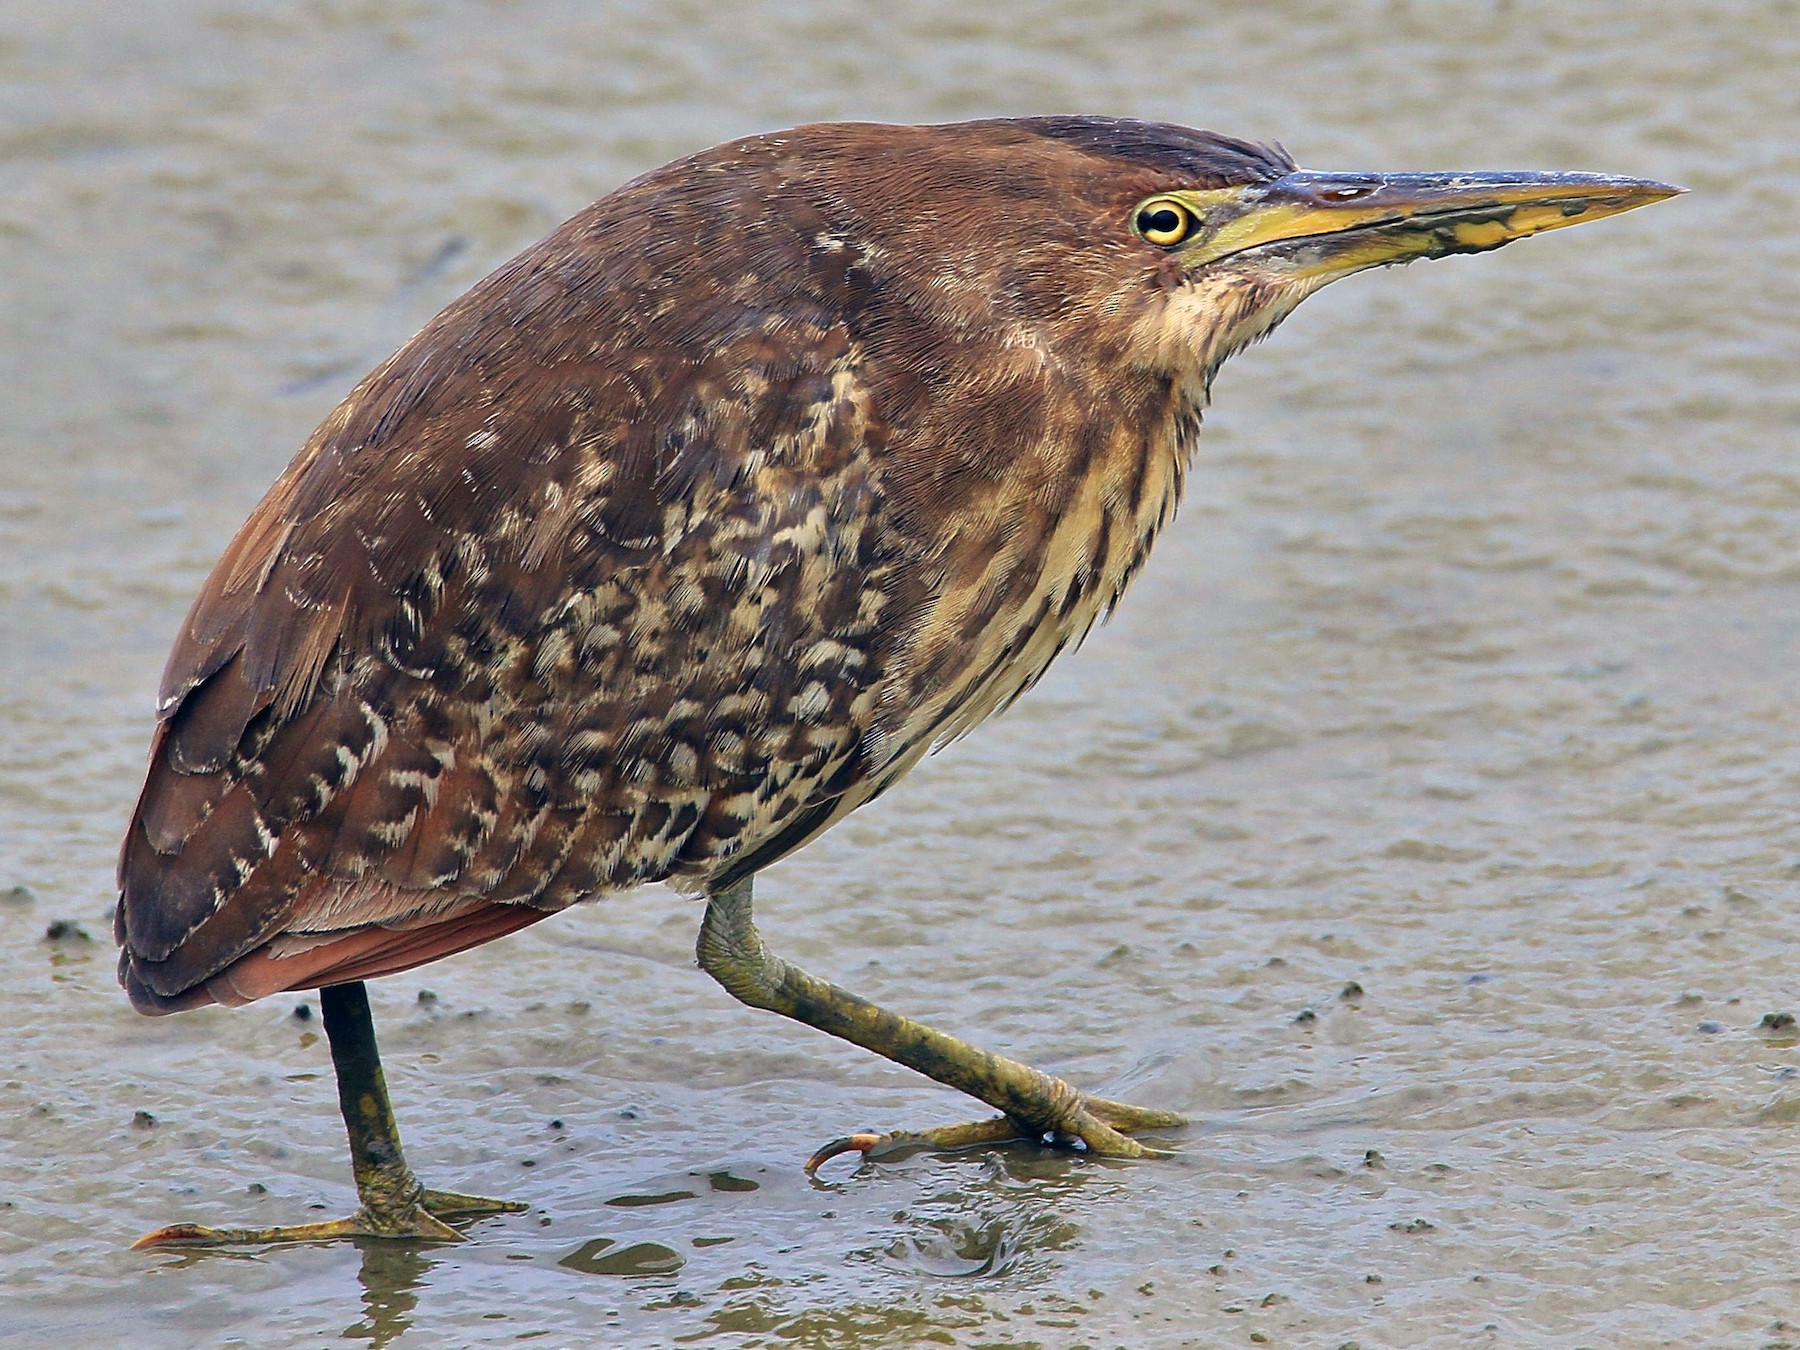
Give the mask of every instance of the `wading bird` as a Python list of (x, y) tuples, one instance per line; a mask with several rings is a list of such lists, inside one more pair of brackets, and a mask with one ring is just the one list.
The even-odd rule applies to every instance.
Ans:
[(1678, 189), (1632, 178), (1540, 173), (1349, 174), (1300, 171), (1282, 149), (1172, 125), (1065, 115), (932, 126), (818, 125), (736, 141), (650, 172), (588, 208), (453, 303), (360, 384), (314, 434), (225, 551), (189, 615), (164, 675), (150, 768), (120, 859), (120, 979), (141, 1012), (156, 1014), (318, 988), (362, 1204), (350, 1219), (270, 1229), (163, 1228), (142, 1242), (265, 1242), (355, 1236), (456, 1239), (443, 1218), (516, 1206), (422, 1188), (402, 1158), (362, 983), (496, 939), (582, 901), (662, 879), (705, 895), (698, 963), (736, 997), (860, 1044), (998, 1108), (997, 1119), (908, 1135), (851, 1135), (812, 1159), (904, 1138), (945, 1146), (1024, 1135), (1127, 1158), (1152, 1152), (1132, 1134), (1181, 1123), (1175, 1114), (1105, 1100), (863, 1001), (768, 952), (751, 921), (752, 878), (890, 786), (925, 754), (1012, 702), (1116, 603), (1178, 504), (1213, 373), (1325, 283), (1373, 266), (1476, 251), (1666, 198)]

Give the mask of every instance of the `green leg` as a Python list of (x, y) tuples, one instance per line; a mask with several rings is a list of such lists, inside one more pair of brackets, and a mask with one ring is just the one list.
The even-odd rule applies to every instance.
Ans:
[(340, 1107), (347, 1130), (360, 1206), (349, 1218), (280, 1227), (216, 1229), (190, 1224), (177, 1224), (157, 1230), (132, 1244), (139, 1248), (174, 1244), (241, 1245), (367, 1237), (441, 1241), (464, 1240), (439, 1216), (491, 1214), (524, 1210), (523, 1204), (425, 1189), (406, 1165), (382, 1070), (365, 986), (361, 982), (320, 989), (320, 1006), (338, 1083)]
[(922, 1131), (851, 1135), (828, 1144), (807, 1162), (809, 1172), (838, 1153), (880, 1151), (912, 1144), (949, 1148), (1021, 1137), (1080, 1144), (1101, 1156), (1129, 1158), (1165, 1155), (1128, 1137), (1127, 1131), (1173, 1127), (1184, 1123), (1179, 1115), (1086, 1096), (1068, 1084), (1017, 1061), (991, 1053), (882, 1008), (804, 972), (768, 951), (752, 921), (752, 880), (746, 878), (710, 897), (698, 943), (699, 964), (732, 995), (749, 1006), (776, 1012), (852, 1042), (979, 1099), (1003, 1112), (999, 1119)]

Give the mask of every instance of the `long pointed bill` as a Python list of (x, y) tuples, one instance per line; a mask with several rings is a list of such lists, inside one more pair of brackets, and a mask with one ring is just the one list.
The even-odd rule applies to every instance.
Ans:
[(1366, 268), (1452, 254), (1486, 251), (1530, 235), (1606, 217), (1676, 195), (1685, 189), (1649, 180), (1575, 173), (1469, 173), (1361, 175), (1298, 171), (1262, 186), (1187, 194), (1202, 225), (1181, 255), (1189, 269), (1236, 263), (1296, 280), (1340, 277)]

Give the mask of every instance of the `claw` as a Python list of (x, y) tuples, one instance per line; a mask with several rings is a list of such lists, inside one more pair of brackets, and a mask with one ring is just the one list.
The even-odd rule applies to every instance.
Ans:
[(808, 1177), (816, 1174), (818, 1168), (826, 1162), (847, 1153), (855, 1152), (866, 1156), (888, 1137), (870, 1132), (860, 1132), (851, 1135), (840, 1137), (828, 1143), (815, 1152), (803, 1165), (803, 1170)]

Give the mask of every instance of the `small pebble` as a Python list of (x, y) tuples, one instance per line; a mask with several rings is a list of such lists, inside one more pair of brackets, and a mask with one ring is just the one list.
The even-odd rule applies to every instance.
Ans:
[(1767, 1031), (1780, 1032), (1793, 1031), (1796, 1026), (1796, 1016), (1790, 1012), (1783, 1011), (1766, 1013), (1759, 1024), (1760, 1029)]
[(23, 885), (15, 885), (0, 891), (0, 902), (21, 906), (27, 906), (35, 903), (35, 896), (29, 888)]
[(292, 1014), (294, 1019), (301, 1022), (309, 1022), (314, 1014), (310, 1004), (302, 1002), (294, 1007)]
[(1339, 997), (1344, 1000), (1352, 1000), (1362, 997), (1365, 991), (1359, 982), (1353, 980), (1347, 983), (1340, 992)]
[(50, 923), (45, 930), (45, 939), (52, 942), (69, 941), (87, 942), (93, 940), (83, 927), (74, 921), (59, 919)]
[(1312, 1009), (1304, 1009), (1293, 1018), (1295, 1024), (1305, 1025), (1313, 1023), (1317, 1021), (1317, 1015)]
[(417, 997), (417, 1002), (422, 1005), (429, 1005), (438, 1002), (438, 995), (432, 990), (423, 988), (419, 990)]
[(140, 1109), (135, 1112), (132, 1122), (133, 1127), (142, 1130), (154, 1129), (158, 1123), (156, 1117), (147, 1110)]

